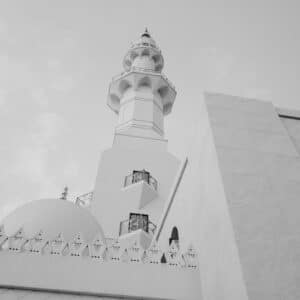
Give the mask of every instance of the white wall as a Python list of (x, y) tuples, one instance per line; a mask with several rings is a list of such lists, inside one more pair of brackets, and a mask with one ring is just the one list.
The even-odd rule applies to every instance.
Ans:
[(249, 299), (254, 300), (294, 300), (300, 298), (300, 290), (299, 286), (300, 276), (300, 229), (299, 222), (300, 200), (300, 157), (289, 135), (271, 103), (256, 100), (220, 95), (207, 95), (206, 101), (220, 168), (226, 195), (226, 199), (230, 213), (238, 248)]
[(159, 240), (162, 245), (167, 242), (172, 228), (175, 224), (179, 230), (180, 245), (184, 248), (191, 243), (195, 246), (199, 255), (199, 264), (201, 279), (199, 275), (199, 283), (202, 287), (203, 299), (208, 300), (214, 300), (218, 299), (227, 300), (234, 300), (232, 299), (244, 300), (248, 299), (243, 278), (233, 230), (229, 213), (227, 201), (219, 168), (217, 155), (205, 104), (203, 98), (199, 99), (201, 103), (198, 109), (199, 115), (199, 121), (195, 129), (195, 134), (192, 145), (191, 150), (188, 155), (189, 162), (168, 217), (161, 236)]
[(157, 299), (180, 300), (201, 300), (201, 290), (197, 280), (199, 276), (198, 270), (194, 270), (158, 265), (154, 265), (119, 263), (109, 263), (95, 260), (88, 258), (65, 256), (46, 256), (34, 254), (22, 253), (11, 253), (4, 251), (0, 251), (0, 258), (1, 271), (0, 280), (0, 287), (10, 287), (36, 289), (50, 291), (71, 292), (76, 294), (122, 297), (122, 299)]

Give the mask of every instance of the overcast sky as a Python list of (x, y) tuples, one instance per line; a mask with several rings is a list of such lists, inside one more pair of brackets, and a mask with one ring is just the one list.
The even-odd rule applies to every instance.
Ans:
[(69, 186), (71, 199), (77, 195), (92, 190), (101, 150), (111, 146), (116, 117), (106, 105), (107, 90), (112, 76), (122, 72), (122, 60), (132, 41), (137, 39), (146, 26), (162, 50), (165, 60), (164, 72), (177, 88), (177, 97), (172, 114), (166, 118), (166, 133), (171, 151), (180, 157), (184, 156), (189, 135), (187, 131), (195, 125), (197, 100), (203, 90), (219, 92), (271, 101), (277, 106), (299, 109), (300, 47), (299, 1), (252, 0), (244, 1), (186, 1), (104, 1), (28, 0), (24, 1), (0, 0), (0, 133), (1, 137), (0, 152), (0, 217), (6, 214), (18, 204), (43, 197), (58, 197), (65, 185)]

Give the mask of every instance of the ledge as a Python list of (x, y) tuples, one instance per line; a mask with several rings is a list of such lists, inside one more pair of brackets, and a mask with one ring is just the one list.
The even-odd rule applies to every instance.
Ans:
[(201, 300), (200, 279), (199, 269), (192, 270), (188, 269), (167, 267), (163, 265), (115, 263), (111, 262), (103, 262), (87, 258), (67, 256), (45, 256), (28, 253), (13, 253), (6, 251), (0, 251), (0, 263), (2, 275), (0, 281), (0, 286), (4, 287), (51, 291), (75, 294), (137, 298), (150, 299), (189, 300)]

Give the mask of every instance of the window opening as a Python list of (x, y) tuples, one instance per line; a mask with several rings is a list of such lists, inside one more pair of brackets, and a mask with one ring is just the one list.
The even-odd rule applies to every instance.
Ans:
[(176, 244), (179, 248), (179, 235), (178, 230), (176, 226), (174, 226), (172, 230), (171, 235), (169, 239), (169, 244), (170, 246), (172, 242), (175, 241)]
[(129, 219), (128, 230), (130, 232), (140, 229), (142, 229), (146, 232), (150, 231), (149, 230), (149, 216), (146, 214), (130, 213)]

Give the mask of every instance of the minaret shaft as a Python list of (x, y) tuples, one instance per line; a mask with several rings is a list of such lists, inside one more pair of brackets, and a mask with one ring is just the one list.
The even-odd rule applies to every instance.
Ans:
[[(180, 161), (167, 151), (167, 141), (164, 137), (164, 116), (170, 113), (176, 96), (176, 90), (169, 81), (161, 72), (164, 62), (161, 52), (147, 31), (132, 46), (127, 53), (123, 61), (124, 72), (113, 78), (109, 88), (107, 104), (118, 116), (118, 122), (115, 128), (115, 134), (112, 147), (103, 152), (100, 161), (91, 206), (91, 211), (101, 222), (107, 237), (119, 237), (125, 243), (129, 242), (133, 237), (143, 243), (143, 247), (148, 247), (153, 237), (152, 225), (158, 224), (162, 214), (164, 205), (174, 181)], [(134, 231), (134, 215), (141, 217), (147, 225)]]
[(142, 85), (134, 89), (133, 87), (128, 89), (124, 94), (120, 102), (120, 106), (118, 122), (116, 129), (116, 133), (124, 133), (142, 136), (148, 136), (156, 138), (163, 138), (164, 134), (164, 118), (162, 101), (159, 94), (152, 90), (151, 86)]

